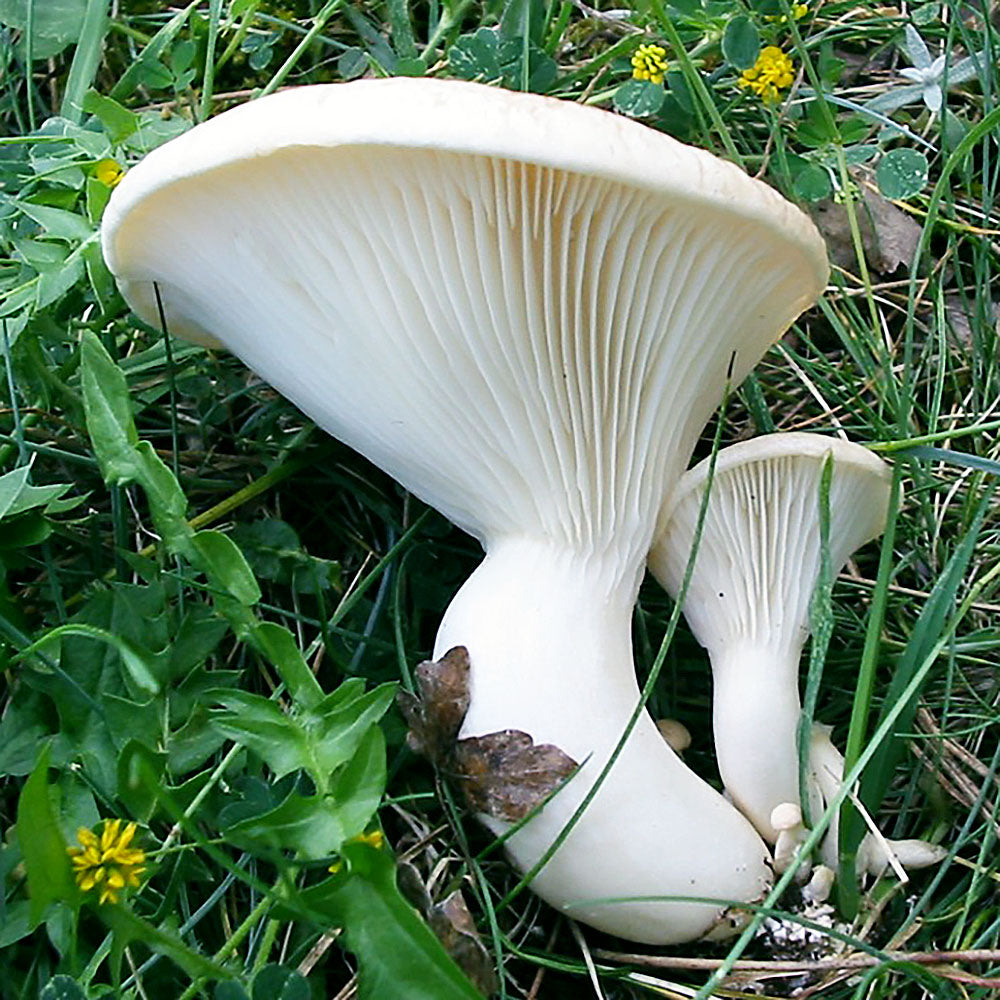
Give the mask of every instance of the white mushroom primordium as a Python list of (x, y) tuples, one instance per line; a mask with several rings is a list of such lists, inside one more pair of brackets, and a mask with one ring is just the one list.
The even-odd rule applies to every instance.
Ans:
[[(434, 656), (464, 645), (471, 662), (471, 699), (461, 738), (516, 728), (565, 752), (582, 768), (505, 844), (519, 868), (529, 871), (553, 842), (607, 761), (639, 699), (630, 639), (631, 615), (663, 499), (684, 470), (698, 435), (722, 397), (729, 368), (735, 385), (826, 284), (825, 246), (804, 214), (733, 166), (626, 119), (593, 108), (466, 83), (395, 79), (290, 90), (225, 113), (152, 153), (125, 177), (108, 206), (103, 229), (104, 255), (130, 305), (149, 322), (158, 323), (153, 284), (158, 283), (170, 332), (229, 348), (326, 430), (355, 448), (482, 543), (487, 555), (444, 613)], [(677, 896), (750, 901), (767, 885), (766, 847), (740, 813), (685, 767), (644, 713), (594, 800), (532, 884), (534, 891), (580, 920), (639, 942), (678, 942), (704, 934), (720, 921), (720, 906), (680, 901), (597, 902), (606, 899)], [(499, 834), (510, 824), (482, 817)]]
[[(709, 653), (713, 676), (713, 730), (719, 769), (728, 795), (772, 845), (778, 871), (787, 866), (802, 835), (797, 734), (801, 716), (798, 679), (801, 651), (809, 633), (810, 604), (821, 573), (820, 489), (825, 461), (833, 459), (829, 496), (829, 563), (832, 574), (839, 573), (854, 550), (883, 532), (886, 521), (891, 479), (888, 466), (865, 447), (811, 433), (770, 434), (719, 451), (692, 575), (682, 609), (695, 636)], [(669, 518), (650, 555), (650, 570), (672, 595), (678, 595), (696, 535), (696, 527), (708, 480), (710, 460), (706, 459), (683, 476)], [(830, 742), (827, 729), (816, 727), (810, 749), (809, 814), (817, 819), (842, 779), (843, 760)], [(825, 863), (836, 869), (836, 833), (827, 840), (833, 855)], [(792, 810), (799, 815), (798, 825), (791, 821)]]

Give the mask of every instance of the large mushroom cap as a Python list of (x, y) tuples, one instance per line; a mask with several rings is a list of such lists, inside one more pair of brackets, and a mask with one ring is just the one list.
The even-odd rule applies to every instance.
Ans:
[(144, 319), (158, 325), (153, 283), (159, 284), (170, 332), (231, 349), (327, 430), (351, 444), (479, 539), (526, 530), (592, 544), (636, 520), (636, 547), (647, 545), (666, 482), (680, 474), (698, 432), (717, 404), (732, 353), (737, 381), (825, 286), (827, 267), (824, 245), (809, 219), (774, 192), (724, 162), (620, 116), (562, 101), (452, 81), (389, 79), (293, 89), (231, 110), (159, 148), (126, 175), (107, 207), (102, 234), (105, 257), (127, 300)]

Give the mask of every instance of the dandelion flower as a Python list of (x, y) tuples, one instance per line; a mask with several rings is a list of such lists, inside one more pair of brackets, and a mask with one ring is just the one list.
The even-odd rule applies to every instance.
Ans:
[(101, 834), (86, 828), (80, 828), (77, 833), (78, 846), (68, 847), (67, 851), (71, 858), (77, 884), (84, 893), (99, 892), (99, 903), (117, 903), (121, 890), (127, 886), (138, 887), (140, 875), (144, 872), (146, 855), (141, 849), (130, 846), (136, 833), (137, 825), (133, 822), (122, 827), (122, 819), (105, 820)]
[(791, 58), (775, 46), (766, 46), (760, 53), (754, 65), (742, 73), (737, 85), (744, 89), (749, 89), (765, 103), (773, 103), (780, 98), (780, 91), (791, 86), (794, 79), (794, 65)]
[(634, 79), (648, 81), (654, 84), (662, 84), (668, 65), (666, 58), (666, 50), (662, 46), (650, 44), (641, 44), (631, 58), (631, 64), (633, 68), (632, 75)]
[(113, 159), (106, 158), (97, 162), (94, 169), (94, 176), (101, 183), (110, 188), (115, 187), (120, 181), (124, 175), (124, 170), (120, 164)]

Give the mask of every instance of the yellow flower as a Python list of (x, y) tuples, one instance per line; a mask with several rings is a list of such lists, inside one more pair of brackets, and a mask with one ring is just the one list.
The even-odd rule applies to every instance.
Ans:
[(779, 99), (781, 90), (790, 87), (794, 80), (794, 65), (790, 57), (775, 46), (767, 46), (760, 53), (753, 67), (743, 71), (737, 84), (742, 88), (750, 90), (761, 98), (764, 103), (773, 103)]
[(111, 188), (115, 187), (120, 181), (124, 175), (124, 169), (114, 159), (106, 158), (97, 162), (94, 169), (94, 176), (100, 182)]
[(641, 44), (631, 58), (631, 64), (633, 68), (632, 75), (634, 79), (648, 81), (655, 84), (662, 84), (668, 67), (666, 56), (666, 50), (661, 46), (650, 44)]
[[(802, 19), (808, 12), (808, 7), (807, 3), (801, 2), (792, 2), (790, 6), (793, 18), (797, 21)], [(789, 20), (786, 14), (772, 15), (767, 16), (766, 20), (783, 24)]]
[(129, 847), (137, 831), (137, 824), (133, 822), (122, 827), (122, 819), (105, 820), (99, 837), (94, 831), (81, 827), (77, 832), (78, 846), (68, 847), (67, 851), (71, 858), (77, 884), (83, 892), (99, 891), (99, 903), (116, 903), (120, 892), (125, 886), (138, 887), (140, 875), (144, 872), (145, 854), (140, 848)]
[[(350, 839), (347, 843), (363, 843), (372, 847), (377, 850), (381, 850), (385, 844), (385, 838), (383, 833), (380, 829), (376, 829), (367, 833), (359, 835)], [(337, 874), (343, 869), (343, 862), (337, 861), (329, 866), (328, 871), (332, 874)]]

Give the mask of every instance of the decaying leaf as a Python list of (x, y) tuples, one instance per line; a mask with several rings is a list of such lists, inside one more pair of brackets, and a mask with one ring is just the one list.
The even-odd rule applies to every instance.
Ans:
[(461, 645), (450, 649), (439, 661), (422, 661), (415, 670), (418, 695), (400, 692), (396, 698), (409, 727), (407, 743), (412, 751), (428, 758), (436, 766), (442, 766), (448, 758), (468, 708), (470, 699), (468, 677), (470, 667), (467, 649)]
[(513, 823), (523, 819), (561, 785), (577, 768), (577, 763), (555, 745), (547, 744), (535, 745), (530, 734), (514, 729), (458, 740), (457, 736), (469, 705), (469, 656), (466, 647), (456, 646), (437, 661), (424, 661), (416, 668), (417, 696), (402, 692), (397, 698), (408, 725), (407, 744), (413, 751), (426, 757), (440, 770), (457, 782), (472, 810)]
[[(872, 270), (884, 275), (893, 274), (900, 266), (909, 267), (921, 236), (921, 227), (916, 221), (875, 190), (863, 172), (852, 171), (852, 176), (859, 181), (861, 196), (855, 203), (855, 211), (867, 264)], [(816, 204), (811, 211), (813, 219), (826, 241), (831, 262), (852, 273), (857, 273), (858, 267), (847, 211), (844, 205), (828, 200)]]
[(552, 744), (535, 745), (530, 735), (518, 730), (506, 730), (486, 735), (460, 740), (455, 746), (453, 757), (454, 774), (472, 808), (493, 817), (512, 822), (523, 819), (574, 773), (578, 766), (568, 755)]
[(480, 939), (473, 919), (460, 890), (456, 890), (442, 902), (432, 907), (425, 915), (429, 925), (449, 954), (475, 986), (486, 996), (492, 995), (497, 989), (498, 985), (491, 958)]

